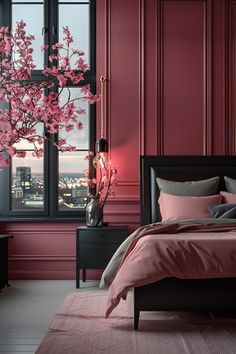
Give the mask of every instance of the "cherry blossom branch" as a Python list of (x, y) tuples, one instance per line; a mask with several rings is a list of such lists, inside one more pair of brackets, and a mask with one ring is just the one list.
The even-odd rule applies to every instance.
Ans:
[[(84, 74), (89, 69), (83, 58), (84, 53), (80, 50), (71, 48), (73, 39), (67, 26), (63, 28), (63, 39), (64, 43), (57, 43), (51, 46), (55, 54), (49, 55), (50, 67), (44, 66), (40, 79), (33, 80), (32, 73), (35, 68), (32, 55), (33, 51), (32, 45), (34, 37), (26, 33), (26, 24), (22, 21), (18, 21), (16, 27), (14, 34), (8, 27), (0, 27), (0, 68), (1, 72), (0, 81), (0, 103), (7, 103), (8, 108), (0, 110), (0, 167), (6, 166), (9, 162), (8, 156), (12, 157), (17, 154), (23, 157), (24, 153), (18, 153), (14, 145), (23, 139), (31, 143), (36, 156), (42, 156), (43, 149), (37, 147), (37, 143), (41, 144), (46, 140), (50, 140), (57, 149), (61, 151), (72, 151), (76, 148), (72, 146), (67, 146), (66, 139), (60, 139), (56, 142), (50, 137), (44, 134), (40, 135), (36, 134), (36, 130), (37, 124), (42, 123), (45, 127), (48, 134), (56, 134), (61, 129), (69, 130), (82, 128), (82, 124), (79, 120), (79, 116), (85, 113), (84, 109), (78, 107), (73, 103), (82, 99), (86, 100), (90, 104), (95, 103), (99, 100), (99, 96), (91, 93), (88, 85), (82, 86), (81, 91), (84, 97), (79, 97), (71, 98), (71, 93), (67, 85), (78, 87), (84, 80)], [(64, 89), (68, 90), (68, 98), (64, 104), (60, 105), (59, 99)], [(71, 69), (70, 59), (76, 56), (77, 60), (75, 64), (75, 70)], [(66, 56), (61, 56), (57, 51), (62, 49), (66, 51)], [(49, 46), (43, 45), (42, 51), (47, 50)], [(43, 95), (46, 89), (47, 95)]]
[(103, 212), (104, 207), (107, 200), (109, 196), (115, 195), (113, 188), (116, 184), (117, 179), (116, 177), (117, 173), (117, 169), (115, 167), (111, 168), (106, 166), (102, 167), (101, 166), (99, 161), (99, 157), (95, 156), (94, 152), (90, 151), (89, 153), (84, 159), (89, 161), (93, 161), (93, 164), (97, 172), (97, 176), (99, 173), (99, 180), (96, 178), (91, 178), (91, 171), (88, 169), (84, 171), (86, 178), (87, 185), (91, 188), (91, 189), (96, 191), (96, 194), (99, 198), (101, 206), (102, 212)]

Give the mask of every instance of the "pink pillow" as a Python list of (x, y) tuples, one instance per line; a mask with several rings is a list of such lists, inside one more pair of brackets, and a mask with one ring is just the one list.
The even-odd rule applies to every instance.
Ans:
[(232, 193), (221, 191), (220, 194), (223, 198), (223, 201), (221, 201), (225, 204), (231, 204), (236, 203), (236, 194), (234, 193)]
[(160, 192), (159, 202), (160, 210), (162, 218), (162, 221), (169, 220), (179, 219), (198, 218), (209, 218), (211, 217), (210, 213), (208, 209), (209, 204), (220, 204), (222, 200), (222, 196), (220, 195), (204, 196), (200, 197), (190, 196), (180, 196), (168, 194)]

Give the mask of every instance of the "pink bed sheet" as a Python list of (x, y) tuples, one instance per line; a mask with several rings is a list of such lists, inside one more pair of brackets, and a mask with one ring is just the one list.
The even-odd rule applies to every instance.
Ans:
[(119, 304), (121, 297), (125, 297), (125, 295), (130, 288), (147, 284), (169, 277), (188, 278), (236, 277), (236, 224), (230, 225), (223, 225), (192, 223), (184, 223), (180, 224), (167, 224), (169, 225), (158, 224), (142, 228), (136, 233), (135, 237), (130, 244), (125, 254), (114, 279), (108, 291), (108, 301), (106, 315), (107, 318), (114, 308)]

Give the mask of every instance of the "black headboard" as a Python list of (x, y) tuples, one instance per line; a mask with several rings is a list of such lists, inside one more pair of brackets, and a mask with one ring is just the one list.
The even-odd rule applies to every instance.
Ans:
[(228, 176), (236, 179), (236, 156), (140, 156), (140, 162), (141, 180), (140, 184), (141, 198), (141, 224), (143, 225), (153, 223), (160, 220), (160, 216), (158, 204), (159, 190), (158, 186), (156, 182), (156, 177), (160, 177), (168, 180), (179, 181), (198, 180), (210, 178), (216, 176), (220, 176), (220, 181), (219, 190), (225, 190), (224, 176)]

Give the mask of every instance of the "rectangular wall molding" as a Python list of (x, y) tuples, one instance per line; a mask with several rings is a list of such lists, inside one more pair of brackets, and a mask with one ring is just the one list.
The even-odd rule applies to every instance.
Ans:
[[(161, 75), (159, 85), (159, 96), (158, 100), (160, 107), (159, 111), (160, 115), (158, 124), (159, 132), (158, 138), (162, 144), (160, 147), (160, 154), (186, 154), (191, 153), (191, 148), (194, 154), (210, 155), (212, 152), (212, 110), (211, 91), (212, 81), (211, 74), (212, 70), (211, 51), (212, 46), (211, 41), (211, 29), (212, 25), (211, 12), (212, 8), (211, 4), (211, 0), (200, 1), (182, 0), (177, 1), (171, 0), (160, 0), (158, 9), (159, 13), (158, 26), (159, 32), (157, 37), (160, 42), (159, 47), (158, 71)], [(176, 135), (173, 135), (172, 129), (176, 131)], [(193, 126), (194, 131), (191, 131), (191, 126)], [(171, 69), (172, 75), (168, 74)]]
[(229, 97), (228, 101), (229, 109), (228, 108), (229, 115), (229, 119), (228, 123), (229, 125), (228, 129), (229, 155), (236, 155), (236, 1), (229, 1), (229, 25), (228, 34), (229, 42), (228, 46), (229, 52), (229, 61), (228, 65), (229, 73), (228, 71), (229, 77)]

